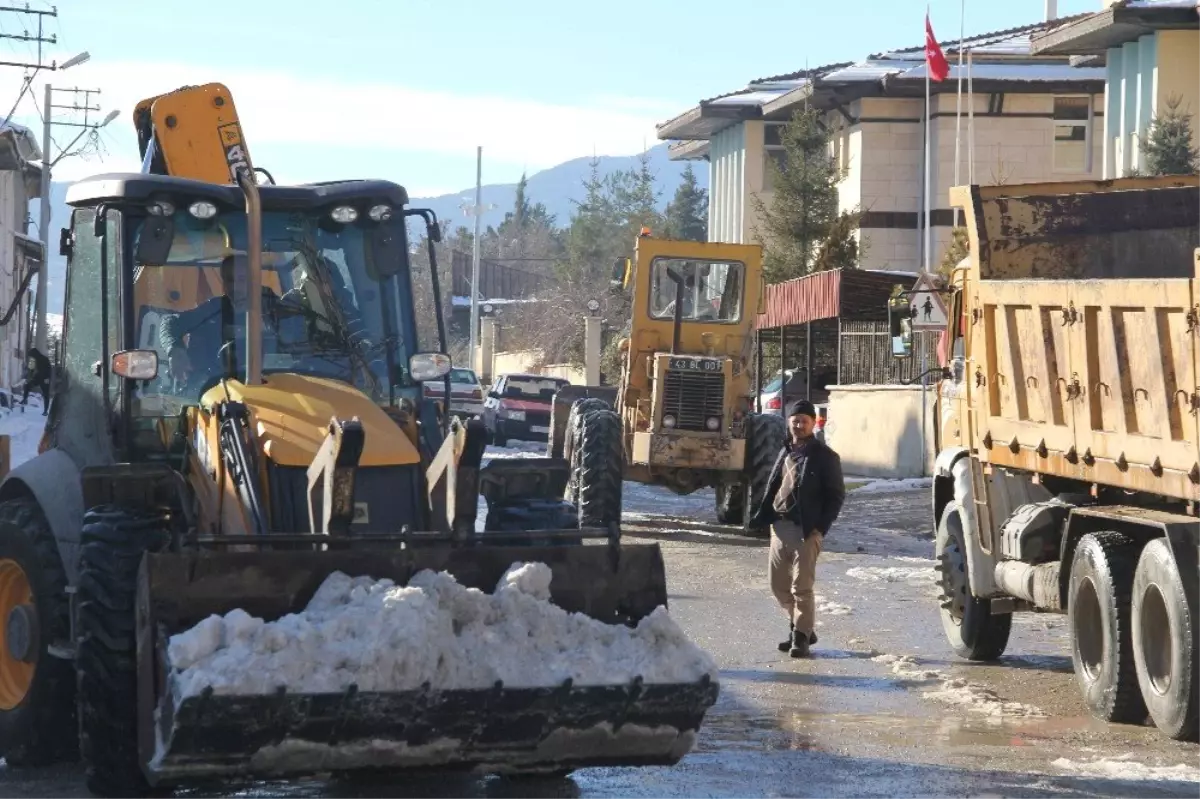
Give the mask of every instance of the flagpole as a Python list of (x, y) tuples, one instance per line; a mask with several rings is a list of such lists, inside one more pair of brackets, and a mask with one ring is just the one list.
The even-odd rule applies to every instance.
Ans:
[(973, 53), (970, 49), (967, 53), (968, 111), (968, 181), (971, 185), (975, 185), (975, 139), (973, 91), (973, 75), (972, 71), (973, 59)]
[(931, 89), (930, 66), (926, 63), (925, 98), (926, 105), (925, 114), (925, 174), (924, 213), (924, 269), (926, 273), (930, 272), (931, 260), (931, 228), (930, 224), (931, 204), (931, 105)]
[[(955, 134), (955, 151), (954, 182), (955, 186), (960, 185), (961, 139), (961, 130), (963, 91), (963, 50), (965, 39), (965, 0), (960, 1), (960, 41), (958, 51), (958, 65)], [(958, 219), (958, 213), (957, 208), (954, 213), (956, 226)]]

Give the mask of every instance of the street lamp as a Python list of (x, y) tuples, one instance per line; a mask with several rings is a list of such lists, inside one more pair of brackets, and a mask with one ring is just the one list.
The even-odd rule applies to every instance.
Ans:
[(90, 60), (90, 53), (87, 51), (83, 51), (64, 62), (60, 65), (55, 66), (57, 70), (64, 70), (82, 64)]

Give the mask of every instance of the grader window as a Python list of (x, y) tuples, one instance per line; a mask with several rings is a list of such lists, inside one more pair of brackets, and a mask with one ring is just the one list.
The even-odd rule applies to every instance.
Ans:
[(733, 261), (702, 261), (673, 258), (655, 258), (651, 267), (650, 316), (655, 319), (672, 320), (674, 316), (677, 283), (671, 276), (672, 272), (683, 279), (682, 321), (686, 322), (721, 323), (731, 324), (740, 321), (743, 311), (744, 263)]

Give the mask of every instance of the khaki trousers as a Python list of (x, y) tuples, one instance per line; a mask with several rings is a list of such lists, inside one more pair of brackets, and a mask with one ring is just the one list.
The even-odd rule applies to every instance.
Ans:
[(815, 622), (815, 605), (813, 588), (815, 584), (815, 567), (822, 548), (822, 534), (814, 533), (801, 541), (799, 528), (785, 521), (772, 525), (769, 555), (769, 579), (772, 592), (781, 607), (795, 626), (796, 630), (811, 637)]

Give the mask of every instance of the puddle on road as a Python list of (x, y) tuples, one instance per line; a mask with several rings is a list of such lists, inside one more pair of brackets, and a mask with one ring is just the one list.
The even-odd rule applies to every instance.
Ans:
[(1089, 717), (1032, 719), (1010, 718), (964, 718), (915, 717), (910, 715), (830, 713), (810, 708), (792, 708), (770, 713), (754, 713), (737, 710), (710, 714), (702, 727), (696, 750), (713, 752), (788, 749), (830, 751), (865, 744), (925, 749), (931, 747), (1013, 747), (1038, 746), (1042, 741), (1060, 738), (1066, 734), (1102, 729), (1104, 725)]

